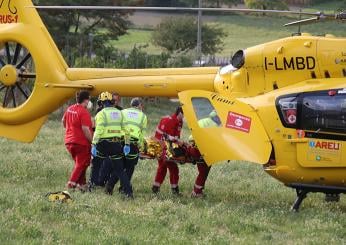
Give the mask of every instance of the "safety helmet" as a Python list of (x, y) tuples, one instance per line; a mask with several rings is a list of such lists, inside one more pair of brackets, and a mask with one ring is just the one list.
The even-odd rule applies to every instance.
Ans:
[(66, 191), (61, 191), (57, 192), (51, 192), (46, 194), (46, 197), (48, 197), (48, 200), (52, 202), (53, 202), (70, 203), (72, 200), (70, 193)]
[(98, 100), (102, 101), (103, 102), (109, 100), (107, 101), (112, 101), (112, 94), (106, 91), (104, 92), (102, 92), (99, 96)]

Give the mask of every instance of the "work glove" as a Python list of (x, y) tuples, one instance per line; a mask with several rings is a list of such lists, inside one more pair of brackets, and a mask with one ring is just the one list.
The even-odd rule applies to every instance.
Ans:
[(91, 152), (91, 154), (94, 158), (97, 154), (96, 146), (94, 145), (92, 145)]
[(123, 148), (123, 152), (126, 157), (130, 152), (130, 145), (125, 144)]

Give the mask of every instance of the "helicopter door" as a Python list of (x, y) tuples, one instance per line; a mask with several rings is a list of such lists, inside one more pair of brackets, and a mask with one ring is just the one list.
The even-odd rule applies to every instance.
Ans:
[(232, 100), (215, 93), (204, 91), (192, 90), (179, 93), (179, 99), (183, 106), (184, 115), (192, 132), (192, 134), (204, 158), (209, 165), (218, 162), (228, 160), (243, 160), (263, 164), (267, 163), (271, 153), (272, 147), (268, 137), (257, 114), (252, 107), (238, 100)]
[(298, 96), (298, 128), (304, 132), (306, 141), (297, 144), (297, 155), (299, 164), (305, 167), (346, 167), (346, 89), (341, 89), (337, 90), (333, 90), (312, 92), (304, 93)]

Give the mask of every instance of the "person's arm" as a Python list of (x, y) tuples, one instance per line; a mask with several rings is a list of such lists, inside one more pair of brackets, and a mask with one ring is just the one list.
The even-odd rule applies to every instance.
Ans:
[(127, 110), (125, 109), (120, 111), (122, 119), (121, 122), (121, 127), (124, 133), (124, 140), (126, 145), (130, 145), (130, 141), (131, 137), (130, 133), (127, 129), (126, 127), (127, 121), (127, 119), (125, 115), (126, 115)]
[(176, 129), (175, 131), (176, 143), (180, 146), (184, 145), (184, 141), (182, 140), (181, 139), (181, 133), (183, 125), (182, 122), (178, 122), (175, 128)]
[(144, 146), (144, 135), (147, 128), (147, 117), (144, 113), (144, 118), (141, 132), (140, 139), (139, 139), (141, 147), (143, 148)]
[(96, 119), (92, 118), (92, 129), (95, 130), (95, 120)]
[(147, 128), (147, 117), (148, 116), (144, 115), (145, 119), (144, 117), (143, 126), (143, 134), (144, 132)]
[(88, 126), (83, 126), (82, 124), (82, 130), (85, 136), (90, 143), (91, 143), (93, 138), (92, 134), (90, 130), (90, 127)]
[(172, 119), (168, 120), (165, 126), (166, 132), (165, 130), (167, 140), (170, 141), (174, 142), (179, 138), (176, 135), (176, 130), (177, 126), (176, 122)]
[(100, 136), (103, 134), (104, 130), (104, 125), (103, 112), (102, 114), (101, 112), (97, 114), (95, 118), (95, 131), (93, 137), (92, 144), (97, 144), (100, 139)]
[(66, 118), (64, 113), (62, 120), (63, 127), (66, 128)]
[(93, 134), (91, 130), (92, 126), (92, 123), (90, 114), (87, 112), (81, 114), (81, 124), (82, 130), (84, 135), (90, 143), (92, 142)]

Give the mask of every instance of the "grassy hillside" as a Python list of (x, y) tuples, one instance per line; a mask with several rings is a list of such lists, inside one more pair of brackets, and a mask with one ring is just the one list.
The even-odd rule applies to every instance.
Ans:
[[(189, 197), (197, 171), (193, 165), (180, 165), (181, 175), (180, 185), (184, 197), (176, 198), (170, 195), (167, 179), (159, 196), (152, 195), (150, 189), (156, 166), (156, 161), (141, 161), (136, 169), (133, 181), (135, 196), (134, 201), (124, 201), (117, 193), (113, 196), (106, 196), (101, 189), (93, 193), (72, 193), (74, 202), (70, 204), (49, 203), (45, 196), (46, 192), (63, 190), (73, 164), (63, 145), (63, 130), (59, 121), (51, 120), (44, 126), (35, 142), (31, 144), (23, 144), (7, 140), (1, 138), (0, 187), (0, 244), (165, 244), (228, 244), (232, 243), (243, 244), (344, 244), (346, 237), (346, 202), (344, 196), (340, 203), (324, 203), (322, 194), (311, 194), (303, 204), (300, 214), (288, 211), (295, 197), (294, 192), (264, 173), (260, 166), (243, 162), (213, 166), (206, 188), (207, 198), (195, 200)], [(149, 133), (153, 131), (161, 115), (167, 114), (176, 106), (165, 102), (146, 106), (150, 121)], [(184, 137), (190, 133), (184, 127)]]
[[(278, 15), (267, 16), (257, 15), (246, 15), (227, 14), (215, 16), (204, 16), (204, 22), (222, 27), (228, 35), (224, 40), (224, 50), (217, 54), (219, 56), (229, 56), (239, 49), (244, 49), (262, 43), (289, 36), (293, 33), (297, 32), (298, 27), (283, 27), (284, 24), (298, 19), (298, 17), (294, 18), (290, 18)], [(159, 47), (156, 47), (151, 44), (151, 32), (150, 28), (154, 28), (165, 15), (156, 13), (139, 13), (138, 16), (130, 17), (134, 22), (134, 28), (139, 27), (145, 27), (145, 30), (137, 29), (131, 29), (127, 35), (120, 37), (118, 41), (111, 42), (115, 47), (125, 51), (131, 50), (134, 45), (138, 45), (149, 44), (147, 51), (151, 53), (158, 53), (162, 51)], [(346, 36), (345, 24), (341, 22), (332, 21), (313, 24), (301, 27), (302, 32), (309, 32), (314, 35), (333, 34), (337, 36)], [(316, 12), (325, 10), (329, 13), (340, 5), (339, 1), (332, 1), (328, 3), (318, 4), (303, 10), (304, 11)], [(175, 15), (178, 19), (180, 15)]]

